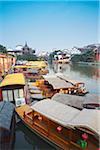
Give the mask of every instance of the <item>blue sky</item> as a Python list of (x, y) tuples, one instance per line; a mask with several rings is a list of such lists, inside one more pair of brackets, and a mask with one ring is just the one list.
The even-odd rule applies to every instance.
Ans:
[(2, 44), (8, 47), (12, 47), (13, 49), (16, 45), (20, 44), (24, 45), (25, 41), (27, 41), (29, 46), (38, 50), (46, 50), (48, 51), (52, 49), (61, 49), (70, 48), (74, 46), (80, 46), (80, 47), (85, 45), (94, 43), (98, 43), (98, 26), (99, 6), (98, 1), (70, 1), (72, 0), (66, 1), (61, 1), (57, 0), (45, 1), (40, 0), (36, 1), (16, 1), (12, 0), (14, 1), (0, 1), (0, 44)]

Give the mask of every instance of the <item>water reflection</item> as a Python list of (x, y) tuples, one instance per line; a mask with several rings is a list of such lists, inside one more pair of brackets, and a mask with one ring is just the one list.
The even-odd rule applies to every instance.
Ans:
[(55, 73), (60, 72), (71, 78), (71, 79), (81, 81), (85, 83), (88, 91), (91, 93), (96, 94), (100, 94), (99, 88), (100, 80), (100, 66), (93, 65), (75, 64), (50, 64), (49, 66), (50, 74), (54, 74)]
[(81, 65), (79, 64), (72, 64), (71, 66), (71, 70), (76, 72), (77, 71), (81, 73), (81, 75), (84, 75), (88, 77), (97, 79), (97, 81), (100, 77), (100, 73), (98, 72), (100, 72), (100, 68), (97, 66)]
[(50, 72), (51, 70), (55, 73), (60, 72), (65, 73), (66, 71), (71, 73), (72, 72), (76, 73), (77, 72), (81, 73), (80, 74), (80, 75), (84, 75), (88, 77), (97, 79), (97, 81), (100, 77), (100, 66), (89, 65), (77, 64), (50, 64), (49, 66)]
[(21, 122), (19, 122), (16, 126), (16, 138), (15, 143), (14, 150), (55, 150), (55, 148), (54, 148), (46, 142), (43, 140), (38, 136), (32, 132)]

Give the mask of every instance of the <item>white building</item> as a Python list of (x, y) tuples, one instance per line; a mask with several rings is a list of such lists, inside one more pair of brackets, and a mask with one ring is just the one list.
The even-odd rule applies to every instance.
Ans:
[(13, 49), (11, 48), (7, 48), (7, 50), (8, 54), (16, 56), (15, 55), (15, 53)]
[(80, 49), (79, 51), (77, 47), (74, 47), (70, 50), (71, 54), (81, 54), (81, 53)]
[(22, 45), (17, 45), (14, 50), (14, 53), (17, 55), (22, 55), (22, 51), (23, 47)]

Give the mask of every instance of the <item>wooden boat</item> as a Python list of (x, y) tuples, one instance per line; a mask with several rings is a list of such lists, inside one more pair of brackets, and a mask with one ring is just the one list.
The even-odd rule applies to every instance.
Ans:
[(66, 105), (68, 105), (76, 108), (82, 110), (84, 108), (91, 109), (89, 108), (94, 109), (99, 109), (100, 107), (100, 96), (92, 94), (88, 94), (84, 96), (71, 95), (62, 93), (57, 93), (50, 99), (61, 103), (62, 103)]
[(56, 76), (62, 80), (64, 80), (64, 81), (69, 83), (73, 85), (74, 87), (74, 92), (73, 90), (70, 92), (75, 93), (77, 94), (75, 95), (84, 95), (88, 93), (88, 92), (85, 87), (85, 83), (84, 82), (76, 81), (78, 80), (73, 80), (68, 77), (65, 75), (61, 73), (57, 73)]
[(99, 109), (100, 107), (100, 95), (87, 94), (86, 97), (86, 98), (83, 103), (83, 107), (85, 108), (94, 109)]
[(42, 93), (42, 90), (38, 89), (40, 88), (36, 86), (36, 82), (28, 82), (28, 86), (30, 94), (30, 97), (32, 101), (37, 100), (41, 100), (45, 98)]
[(33, 132), (39, 135), (45, 140), (50, 142), (57, 146), (58, 148), (66, 150), (83, 150), (81, 149), (88, 150), (97, 150), (98, 147), (99, 149), (99, 140), (98, 136), (100, 135), (99, 124), (100, 114), (99, 110), (84, 109), (81, 111), (71, 107), (52, 100), (43, 100), (31, 105), (33, 106), (26, 105), (16, 108), (16, 111), (19, 116), (27, 127)]
[(29, 61), (27, 62), (26, 63), (26, 64), (19, 65), (15, 65), (13, 68), (13, 69), (15, 73), (18, 72), (16, 73), (21, 72), (26, 76), (27, 79), (32, 79), (30, 80), (34, 79), (34, 80), (42, 78), (41, 77), (41, 75), (46, 75), (48, 73), (47, 64), (43, 61)]
[(25, 79), (24, 75), (21, 73), (13, 73), (15, 74), (10, 74), (6, 76), (2, 82), (0, 84), (0, 89), (1, 93), (0, 96), (1, 94), (0, 100), (3, 101), (9, 101), (13, 103), (17, 106), (19, 106), (23, 104), (29, 103), (30, 99), (30, 97), (27, 85)]
[(65, 80), (62, 76), (58, 76), (58, 74), (54, 74), (56, 75), (45, 75), (44, 74), (43, 79), (39, 80), (36, 81), (36, 85), (42, 90), (44, 95), (45, 95), (46, 99), (47, 97), (51, 97), (56, 93), (63, 93), (77, 95), (82, 95), (82, 96), (86, 94), (88, 92), (85, 90), (84, 83), (82, 82), (76, 82), (69, 80)]
[(3, 102), (5, 101), (1, 102), (0, 103), (0, 149), (3, 150), (11, 150), (13, 147), (13, 143), (15, 139), (15, 120), (14, 105), (9, 102)]

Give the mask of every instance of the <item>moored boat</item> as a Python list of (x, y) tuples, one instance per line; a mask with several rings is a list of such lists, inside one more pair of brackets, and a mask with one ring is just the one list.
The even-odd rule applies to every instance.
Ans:
[(68, 150), (80, 150), (84, 149), (89, 150), (97, 150), (98, 147), (99, 149), (99, 138), (100, 134), (99, 125), (100, 114), (99, 110), (84, 109), (81, 111), (66, 105), (60, 103), (55, 101), (49, 100), (44, 100), (36, 103), (31, 106), (27, 105), (24, 105), (20, 107), (16, 108), (16, 111), (19, 116), (27, 127), (32, 131), (38, 134), (44, 139), (45, 139), (50, 142), (53, 143), (61, 149)]
[(50, 99), (61, 103), (62, 103), (66, 105), (68, 105), (76, 108), (82, 110), (84, 108), (91, 109), (89, 108), (94, 109), (99, 109), (100, 107), (100, 97), (99, 95), (89, 94), (88, 94), (84, 96), (71, 95), (62, 93), (57, 93)]
[(42, 74), (43, 75), (44, 75), (48, 73), (47, 64), (43, 61), (29, 61), (24, 64), (18, 65), (13, 66), (13, 70), (15, 73), (18, 72), (16, 73), (21, 72), (26, 76), (27, 79), (33, 80), (40, 79)]
[(0, 102), (0, 149), (3, 150), (9, 150), (13, 149), (13, 145), (15, 138), (15, 113), (14, 109), (15, 109), (14, 105), (9, 102), (8, 102), (2, 101), (4, 102)]
[(86, 94), (88, 92), (85, 89), (85, 84), (83, 82), (79, 82), (75, 81), (77, 82), (68, 79), (66, 80), (62, 77), (64, 76), (58, 76), (58, 74), (54, 74), (56, 75), (45, 75), (42, 77), (44, 78), (36, 81), (36, 85), (43, 91), (43, 93), (47, 99), (47, 97), (51, 97), (56, 93), (63, 93), (75, 95), (80, 95), (82, 96)]
[(30, 99), (30, 97), (27, 84), (25, 80), (25, 78), (23, 74), (21, 73), (15, 73), (13, 74), (8, 74), (0, 84), (0, 90), (1, 94), (0, 101), (9, 101), (13, 103), (17, 106), (23, 105), (24, 104), (29, 103)]

